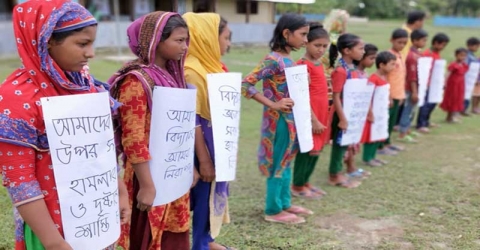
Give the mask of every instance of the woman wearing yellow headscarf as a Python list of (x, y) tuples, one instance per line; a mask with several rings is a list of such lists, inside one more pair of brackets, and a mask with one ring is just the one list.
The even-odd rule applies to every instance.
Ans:
[(190, 43), (185, 65), (185, 76), (187, 82), (197, 87), (197, 116), (201, 124), (196, 130), (195, 155), (195, 164), (200, 175), (200, 180), (191, 191), (191, 207), (193, 214), (192, 250), (215, 250), (232, 249), (213, 242), (214, 238), (219, 235), (222, 224), (229, 222), (228, 205), (228, 182), (216, 182), (215, 177), (213, 136), (207, 86), (207, 74), (225, 72), (221, 60), (221, 56), (226, 53), (230, 43), (230, 31), (225, 20), (215, 13), (187, 13), (183, 15), (189, 27)]

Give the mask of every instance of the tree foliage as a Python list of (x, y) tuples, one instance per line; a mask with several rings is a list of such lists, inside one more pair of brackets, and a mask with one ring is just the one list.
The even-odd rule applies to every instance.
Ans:
[[(408, 11), (414, 9), (420, 9), (435, 15), (442, 15), (465, 16), (476, 17), (480, 16), (480, 0), (317, 0), (316, 3), (299, 8), (305, 13), (311, 13), (326, 14), (333, 8), (339, 8), (348, 10), (352, 14), (358, 16), (366, 16), (370, 18), (403, 18)], [(283, 4), (277, 4), (277, 11), (280, 13), (299, 11), (298, 4)]]

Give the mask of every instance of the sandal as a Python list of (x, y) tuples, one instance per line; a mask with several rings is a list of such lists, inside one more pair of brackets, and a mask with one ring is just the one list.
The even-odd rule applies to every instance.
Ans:
[(383, 166), (383, 164), (379, 162), (374, 159), (367, 162), (363, 162), (365, 163), (365, 165), (372, 167), (378, 167)]
[(229, 247), (225, 245), (220, 245), (226, 249), (224, 250), (237, 250), (235, 248)]
[(341, 187), (349, 189), (351, 189), (359, 187), (361, 184), (361, 182), (349, 180), (350, 179), (346, 179), (346, 180), (338, 182), (331, 182), (329, 179), (328, 183), (329, 185), (337, 187)]
[(390, 145), (388, 146), (387, 146), (390, 150), (400, 152), (400, 151), (404, 151), (405, 149), (404, 147), (396, 145)]
[(269, 222), (285, 224), (298, 224), (307, 222), (305, 220), (305, 219), (294, 214), (289, 213), (284, 211), (281, 212), (281, 213), (271, 216), (266, 215), (264, 219)]
[(417, 137), (421, 136), (421, 134), (415, 131), (409, 131), (408, 134), (409, 135), (412, 137)]
[(429, 128), (425, 127), (420, 127), (422, 128), (418, 128), (417, 131), (423, 134), (427, 134), (431, 132), (430, 131)]
[(283, 211), (296, 215), (313, 215), (314, 213), (314, 212), (310, 210), (300, 206), (292, 205), (291, 206), (291, 207)]
[(398, 154), (398, 152), (392, 150), (387, 147), (386, 147), (382, 149), (380, 149), (376, 152), (380, 155), (394, 156)]
[(308, 183), (304, 186), (307, 188), (311, 191), (315, 193), (320, 194), (322, 196), (326, 195), (328, 193), (326, 192), (320, 188), (313, 186)]
[(397, 139), (399, 142), (410, 143), (418, 143), (418, 141), (411, 136), (409, 135), (407, 135), (401, 138), (400, 137)]
[(304, 190), (300, 191), (296, 190), (293, 188), (292, 187), (291, 192), (292, 196), (309, 199), (317, 199), (322, 197), (322, 195), (318, 193), (316, 193), (309, 189), (305, 188)]
[(350, 173), (347, 173), (347, 175), (351, 178), (367, 178), (372, 175), (371, 174), (371, 173), (360, 168), (355, 171)]
[[(227, 245), (220, 244), (213, 241), (214, 242), (210, 242), (209, 245), (209, 249), (213, 250), (214, 249), (218, 249), (223, 248), (223, 250), (236, 250), (235, 248), (226, 246)], [(215, 244), (217, 246), (214, 248), (212, 248), (211, 244)]]
[(383, 165), (387, 165), (388, 163), (389, 162), (381, 159), (375, 159), (373, 160)]

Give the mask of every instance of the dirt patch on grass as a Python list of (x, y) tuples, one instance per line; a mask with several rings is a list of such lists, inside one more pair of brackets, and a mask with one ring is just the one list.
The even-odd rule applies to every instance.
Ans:
[(333, 230), (341, 243), (342, 249), (375, 249), (380, 246), (386, 244), (390, 246), (394, 246), (398, 249), (414, 249), (413, 244), (407, 241), (403, 238), (405, 233), (399, 222), (392, 218), (386, 218), (370, 220), (357, 217), (348, 214), (340, 213), (328, 217), (318, 218), (316, 221), (316, 225), (325, 230)]

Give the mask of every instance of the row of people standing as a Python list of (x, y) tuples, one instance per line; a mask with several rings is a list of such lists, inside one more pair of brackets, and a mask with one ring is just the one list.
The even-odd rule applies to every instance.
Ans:
[[(345, 32), (345, 22), (349, 15), (344, 12), (336, 10), (337, 23), (341, 34), (330, 35), (319, 24), (311, 23), (308, 32), (305, 28), (309, 24), (299, 15), (285, 15), (280, 18), (270, 45), (272, 50), (244, 81), (244, 95), (248, 98), (252, 98), (264, 105), (264, 114), (262, 124), (262, 137), (259, 152), (259, 163), (261, 171), (267, 176), (265, 219), (269, 221), (288, 224), (305, 223), (304, 217), (313, 214), (311, 210), (291, 204), (291, 195), (311, 199), (320, 198), (327, 193), (309, 183), (322, 148), (330, 141), (332, 145), (329, 168), (329, 185), (347, 188), (357, 188), (371, 173), (355, 166), (355, 155), (359, 150), (360, 144), (364, 144), (362, 159), (367, 166), (379, 167), (389, 163), (377, 157), (377, 153), (381, 155), (397, 155), (406, 148), (393, 142), (414, 142), (409, 136), (417, 134), (410, 127), (419, 98), (425, 99), (425, 104), (420, 107), (417, 122), (417, 132), (429, 133), (429, 127), (435, 126), (430, 120), (437, 103), (429, 103), (428, 94), (434, 72), (433, 67), (441, 58), (440, 54), (451, 40), (445, 33), (436, 33), (431, 40), (431, 46), (426, 50), (428, 33), (422, 29), (426, 14), (420, 11), (414, 11), (408, 14), (407, 24), (404, 28), (393, 30), (390, 40), (392, 45), (390, 50), (378, 53), (378, 48), (372, 44), (367, 44), (358, 36)], [(389, 84), (388, 137), (380, 141), (371, 139), (370, 129), (375, 121), (372, 109), (368, 113), (362, 137), (358, 144), (342, 146), (339, 141), (349, 125), (343, 107), (343, 95), (345, 83), (348, 79), (368, 78), (368, 82), (375, 85), (375, 89)], [(314, 139), (314, 149), (307, 153), (298, 153), (295, 138), (294, 120), (291, 113), (294, 102), (289, 96), (285, 75), (285, 68), (295, 65), (294, 61), (290, 56), (291, 51), (301, 48), (301, 37), (306, 45), (306, 53), (296, 64), (307, 64), (310, 81), (309, 85), (312, 114), (312, 131)], [(470, 56), (469, 63), (478, 61), (474, 55), (479, 46), (477, 38), (471, 37), (467, 42), (468, 49), (460, 48), (455, 51), (455, 60), (449, 66), (445, 92), (441, 106), (448, 113), (446, 122), (453, 122), (454, 115), (463, 111), (468, 107), (464, 100), (471, 99), (464, 95), (465, 75), (468, 69), (465, 59)], [(419, 60), (422, 56), (432, 58), (431, 70), (427, 73), (426, 92), (425, 96), (419, 97)], [(255, 89), (254, 84), (259, 80), (263, 80), (263, 95)], [(394, 137), (394, 126), (400, 122), (400, 134), (398, 139)], [(370, 76), (365, 71), (374, 65), (378, 68), (376, 72)], [(293, 166), (293, 184), (288, 188), (292, 174), (290, 170)], [(328, 86), (332, 92), (329, 99)], [(348, 168), (343, 170), (344, 163)]]

